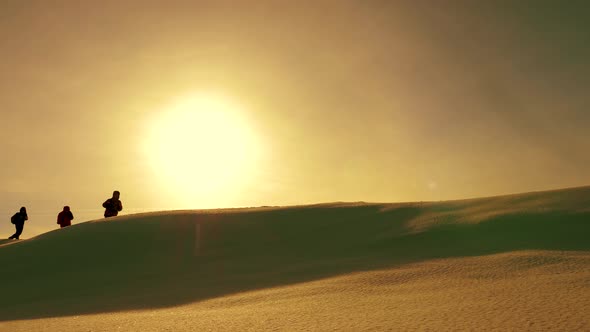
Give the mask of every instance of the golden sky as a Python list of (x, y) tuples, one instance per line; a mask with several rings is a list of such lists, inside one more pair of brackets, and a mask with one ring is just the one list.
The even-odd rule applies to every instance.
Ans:
[(0, 99), (1, 103), (0, 146), (3, 155), (0, 179), (0, 211), (5, 219), (0, 231), (10, 233), (9, 217), (22, 206), (28, 207), (30, 218), (23, 237), (56, 227), (54, 218), (64, 205), (70, 205), (77, 222), (102, 217), (101, 203), (115, 190), (120, 190), (125, 213), (148, 210), (302, 204), (335, 201), (374, 201), (385, 202), (453, 199), (584, 185), (589, 184), (590, 118), (588, 88), (590, 81), (590, 29), (585, 18), (588, 11), (574, 2), (531, 1), (483, 3), (468, 1), (303, 1), (0, 1)]

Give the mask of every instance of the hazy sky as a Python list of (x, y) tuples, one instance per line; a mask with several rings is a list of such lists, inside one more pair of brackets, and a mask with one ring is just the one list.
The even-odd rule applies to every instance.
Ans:
[(70, 205), (78, 222), (102, 217), (101, 203), (119, 189), (126, 213), (164, 209), (284, 205), (338, 201), (378, 201), (383, 202), (450, 199), (559, 188), (590, 184), (590, 59), (590, 6), (584, 1), (263, 1), (49, 1), (1, 0), (0, 5), (0, 146), (3, 157), (0, 184), (0, 234), (12, 235), (11, 215), (24, 205), (30, 216), (23, 238), (57, 227), (55, 217), (64, 205)]

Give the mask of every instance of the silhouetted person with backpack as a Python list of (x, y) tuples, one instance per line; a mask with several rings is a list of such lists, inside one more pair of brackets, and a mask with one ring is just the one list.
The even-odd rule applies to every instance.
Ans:
[(57, 217), (57, 224), (59, 224), (61, 229), (62, 228), (63, 228), (71, 225), (71, 222), (74, 218), (69, 206), (64, 206), (63, 211), (60, 212)]
[(117, 216), (118, 212), (122, 210), (122, 204), (120, 200), (119, 199), (120, 195), (120, 191), (114, 191), (113, 194), (112, 198), (107, 199), (102, 205), (105, 209), (104, 217), (106, 218), (111, 217)]
[(19, 212), (18, 212), (14, 215), (11, 218), (11, 223), (15, 224), (16, 231), (13, 235), (8, 238), (10, 239), (16, 239), (18, 240), (23, 231), (25, 221), (28, 220), (27, 212), (25, 207), (21, 207)]

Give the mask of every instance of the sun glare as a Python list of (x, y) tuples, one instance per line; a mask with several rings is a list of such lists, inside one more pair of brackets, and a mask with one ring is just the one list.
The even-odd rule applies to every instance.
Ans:
[(211, 200), (220, 195), (227, 197), (237, 190), (253, 177), (253, 172), (259, 152), (259, 145), (252, 129), (245, 118), (243, 108), (226, 98), (204, 95), (192, 95), (173, 102), (170, 106), (164, 107), (148, 125), (148, 133), (143, 149), (151, 166), (158, 178), (168, 190), (177, 194), (177, 201), (184, 205), (199, 203), (214, 204)]

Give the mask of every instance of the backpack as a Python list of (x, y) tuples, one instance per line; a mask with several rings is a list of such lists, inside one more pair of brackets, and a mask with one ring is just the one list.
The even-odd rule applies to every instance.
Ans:
[(11, 222), (12, 224), (16, 224), (16, 223), (18, 219), (18, 213), (14, 214), (11, 218)]

